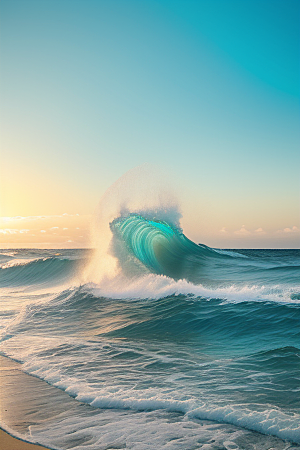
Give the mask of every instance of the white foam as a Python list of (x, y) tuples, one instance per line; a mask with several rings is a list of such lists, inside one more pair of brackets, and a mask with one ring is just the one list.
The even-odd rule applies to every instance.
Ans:
[(113, 279), (103, 279), (101, 284), (88, 283), (84, 286), (93, 292), (95, 296), (122, 299), (158, 299), (173, 295), (187, 295), (209, 299), (220, 299), (235, 303), (249, 301), (269, 301), (283, 303), (300, 303), (299, 298), (291, 299), (291, 295), (294, 290), (300, 291), (300, 287), (292, 289), (281, 286), (260, 286), (256, 285), (248, 286), (240, 286), (232, 285), (228, 287), (220, 288), (208, 288), (200, 284), (196, 285), (184, 279), (176, 281), (164, 275), (148, 274), (137, 278), (129, 279), (121, 275)]
[(45, 260), (49, 258), (19, 258), (21, 259), (17, 259), (11, 260), (0, 265), (0, 268), (3, 269), (7, 269), (12, 267), (21, 266), (25, 266), (33, 262), (35, 262), (41, 260)]
[[(223, 442), (234, 444), (236, 449), (240, 448), (234, 441), (246, 433), (229, 426), (217, 426), (213, 423), (205, 422), (199, 423), (179, 417), (170, 418), (167, 414), (154, 412), (142, 412), (134, 414), (130, 412), (113, 410), (106, 410), (104, 415), (100, 411), (92, 416), (80, 417), (62, 417), (59, 422), (53, 422), (46, 427), (34, 426), (30, 427), (33, 435), (49, 445), (54, 443), (58, 447), (61, 442), (68, 443), (68, 437), (72, 442), (72, 448), (79, 450), (102, 450), (110, 448), (126, 448), (134, 450), (151, 450), (155, 449), (182, 450), (195, 448), (205, 450), (215, 450), (223, 447)], [(264, 446), (260, 450), (266, 450), (271, 447)]]
[[(137, 389), (118, 383), (116, 379), (112, 384), (108, 382), (91, 385), (86, 381), (85, 376), (80, 378), (66, 374), (63, 367), (58, 362), (49, 364), (47, 358), (43, 360), (39, 356), (39, 352), (45, 350), (48, 346), (57, 344), (57, 342), (45, 341), (43, 347), (41, 342), (37, 342), (37, 357), (26, 350), (28, 346), (25, 342), (21, 354), (18, 345), (19, 341), (13, 338), (6, 350), (6, 354), (13, 356), (18, 352), (19, 360), (26, 360), (23, 369), (27, 372), (34, 375), (63, 390), (77, 400), (83, 402), (100, 409), (111, 409), (123, 411), (158, 411), (163, 410), (173, 413), (177, 412), (185, 415), (188, 420), (197, 419), (214, 421), (225, 424), (229, 424), (294, 442), (300, 443), (300, 415), (293, 413), (288, 413), (274, 407), (266, 405), (260, 405), (224, 404), (224, 400), (217, 396), (200, 397), (188, 396), (183, 392), (155, 387), (144, 389)], [(100, 344), (99, 353), (101, 348)]]
[(28, 431), (23, 434), (19, 432), (7, 425), (5, 421), (1, 419), (0, 424), (0, 428), (1, 428), (7, 433), (13, 437), (18, 439), (24, 442), (26, 442), (34, 444), (38, 444), (42, 445), (42, 443), (34, 438), (31, 434), (30, 429), (28, 429)]
[(277, 438), (254, 434), (248, 431), (229, 425), (215, 423), (208, 421), (192, 420), (187, 417), (160, 411), (134, 413), (130, 411), (110, 410), (95, 410), (90, 414), (78, 417), (67, 414), (48, 424), (30, 426), (31, 433), (45, 444), (61, 447), (61, 442), (66, 447), (78, 450), (102, 450), (110, 448), (126, 448), (134, 450), (151, 450), (155, 449), (178, 450), (196, 449), (207, 450), (218, 450), (222, 448), (229, 450), (241, 450), (247, 448), (263, 450), (280, 450), (293, 449), (290, 445), (278, 440)]

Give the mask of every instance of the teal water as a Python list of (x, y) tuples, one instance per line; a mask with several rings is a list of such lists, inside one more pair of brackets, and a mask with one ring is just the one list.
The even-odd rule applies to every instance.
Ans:
[[(62, 420), (56, 418), (36, 424), (31, 429), (31, 437), (56, 449), (152, 448), (181, 449), (290, 449), (299, 447), (300, 437), (300, 287), (299, 279), (300, 250), (220, 250), (193, 243), (174, 224), (135, 214), (114, 219), (110, 225), (113, 235), (110, 251), (117, 260), (121, 271), (113, 281), (98, 284), (78, 282), (79, 277), (91, 255), (91, 251), (75, 250), (4, 250), (0, 252), (1, 324), (1, 353), (22, 363), (23, 370), (63, 390), (69, 395), (93, 407), (80, 415), (72, 414)], [(106, 411), (105, 420), (98, 418), (97, 411)], [(82, 439), (71, 440), (80, 430)]]

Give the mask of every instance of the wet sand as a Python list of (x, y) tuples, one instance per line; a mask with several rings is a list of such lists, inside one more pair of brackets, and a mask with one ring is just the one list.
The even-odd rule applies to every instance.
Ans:
[(13, 437), (5, 432), (0, 427), (0, 450), (25, 450), (44, 449), (45, 447), (25, 442), (30, 440), (29, 426), (38, 426), (42, 421), (55, 419), (59, 415), (64, 416), (68, 416), (70, 412), (76, 412), (82, 408), (82, 403), (75, 400), (62, 391), (35, 377), (24, 373), (21, 369), (21, 364), (0, 355), (0, 424), (13, 435), (20, 437), (24, 441)]
[(46, 448), (39, 445), (34, 444), (23, 441), (19, 439), (13, 437), (4, 431), (0, 429), (0, 450), (46, 450)]

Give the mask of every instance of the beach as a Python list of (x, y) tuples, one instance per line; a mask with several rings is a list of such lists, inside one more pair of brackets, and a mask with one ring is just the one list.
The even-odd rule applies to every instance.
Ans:
[[(19, 427), (19, 423), (20, 418), (16, 413), (16, 409), (20, 409), (20, 403), (25, 402), (26, 394), (18, 392), (18, 405), (14, 405), (16, 400), (15, 395), (12, 395), (12, 391), (15, 391), (17, 384), (23, 390), (25, 389), (24, 382), (27, 377), (24, 377), (23, 374), (19, 368), (19, 364), (12, 361), (7, 358), (0, 356), (0, 382), (1, 386), (0, 395), (1, 399), (0, 404), (0, 411), (1, 423), (9, 424), (11, 430), (16, 432)], [(2, 429), (0, 429), (0, 450), (41, 450), (46, 448), (14, 437), (6, 432)]]
[(34, 444), (23, 441), (19, 439), (15, 438), (7, 433), (1, 429), (0, 430), (0, 449), (3, 450), (46, 450), (46, 448), (39, 445)]
[(4, 430), (0, 428), (0, 450), (30, 450), (48, 448), (52, 448), (51, 445), (45, 447), (38, 444), (38, 439), (31, 436), (30, 429), (45, 421), (50, 421), (56, 418), (63, 418), (69, 414), (75, 414), (82, 404), (70, 397), (64, 392), (33, 376), (23, 373), (21, 364), (6, 357), (0, 356), (0, 422)]

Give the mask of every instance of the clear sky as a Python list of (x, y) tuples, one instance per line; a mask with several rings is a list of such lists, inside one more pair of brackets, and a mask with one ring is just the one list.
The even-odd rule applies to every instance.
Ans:
[(180, 194), (183, 216), (182, 223), (186, 236), (211, 246), (228, 247), (299, 247), (300, 228), (299, 195), (300, 140), (299, 111), (300, 0), (41, 0), (0, 0), (1, 33), (1, 75), (0, 246), (88, 246), (88, 223), (102, 195), (111, 184), (129, 169), (148, 162), (156, 164), (172, 177)]

